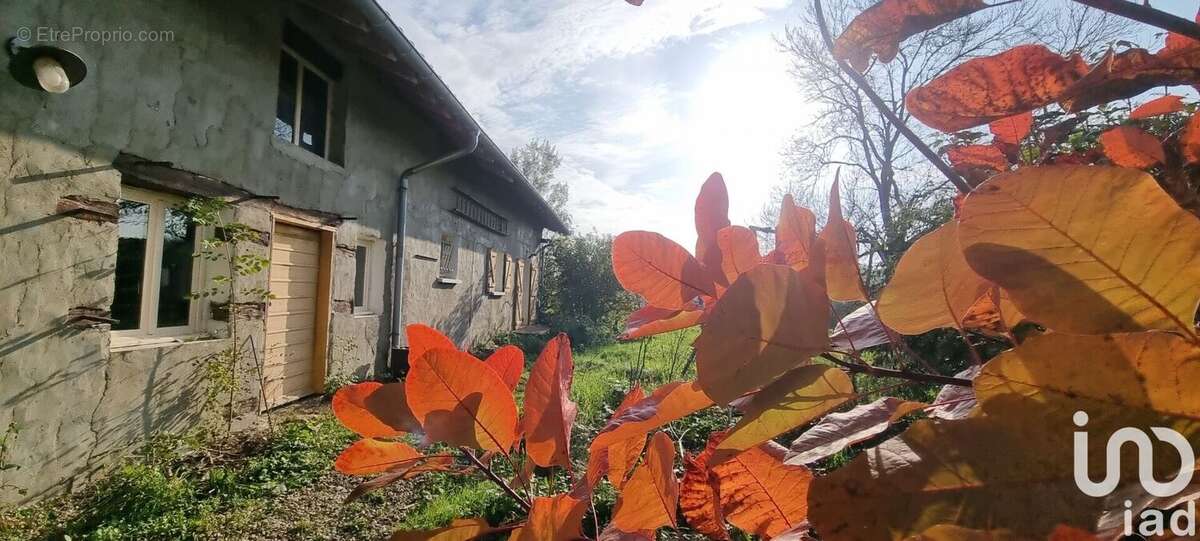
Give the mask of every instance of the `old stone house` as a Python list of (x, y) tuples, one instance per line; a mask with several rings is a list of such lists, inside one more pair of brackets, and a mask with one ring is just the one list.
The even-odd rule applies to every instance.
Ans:
[[(204, 364), (231, 345), (229, 319), (236, 318), (242, 380), (232, 402), (236, 413), (249, 415), (320, 391), (334, 374), (373, 375), (404, 361), (403, 323), (429, 322), (464, 346), (530, 323), (535, 304), (539, 256), (547, 231), (566, 232), (566, 226), (491, 140), (375, 0), (124, 0), (120, 2), (0, 0), (0, 37), (10, 38), (7, 73), (0, 77), (0, 319), (0, 429), (15, 423), (21, 431), (9, 439), (4, 461), (20, 467), (0, 472), (0, 502), (27, 501), (86, 481), (148, 437), (162, 431), (182, 432), (195, 425), (205, 390)], [(219, 277), (229, 275), (227, 261), (192, 256), (211, 238), (227, 238), (234, 223), (250, 227), (237, 252), (270, 260), (264, 271), (236, 277), (231, 300)], [(198, 197), (228, 201), (221, 227), (198, 226), (181, 205)], [(191, 294), (216, 287), (216, 295), (198, 298)]]

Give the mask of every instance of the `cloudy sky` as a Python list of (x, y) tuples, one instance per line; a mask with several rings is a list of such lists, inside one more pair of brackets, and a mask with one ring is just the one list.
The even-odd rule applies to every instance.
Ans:
[(788, 60), (774, 40), (797, 15), (789, 0), (655, 0), (638, 9), (619, 0), (514, 2), (501, 0), (457, 0), (450, 2), (382, 1), (402, 29), (502, 148), (513, 148), (536, 136), (556, 143), (565, 162), (559, 174), (571, 187), (571, 210), (578, 230), (612, 233), (633, 229), (656, 230), (688, 245), (694, 238), (690, 208), (701, 183), (714, 171), (722, 171), (731, 189), (731, 216), (736, 224), (754, 219), (780, 175), (779, 149), (805, 119), (805, 108), (787, 72)]
[[(780, 149), (811, 114), (788, 73), (789, 60), (775, 40), (808, 2), (788, 0), (651, 0), (639, 9), (619, 0), (459, 0), (436, 2), (385, 0), (381, 3), (497, 143), (508, 150), (536, 136), (555, 142), (565, 162), (558, 175), (569, 182), (576, 231), (614, 233), (634, 229), (656, 230), (688, 246), (694, 242), (691, 208), (700, 185), (712, 171), (722, 171), (731, 190), (731, 218), (735, 224), (752, 224), (781, 174)], [(1157, 7), (1180, 11), (1194, 0), (1161, 0)]]

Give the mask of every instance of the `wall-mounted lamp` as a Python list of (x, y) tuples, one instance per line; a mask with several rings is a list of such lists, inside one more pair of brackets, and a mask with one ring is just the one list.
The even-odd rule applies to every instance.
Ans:
[(60, 94), (79, 84), (87, 76), (87, 65), (80, 57), (64, 49), (52, 46), (30, 46), (17, 38), (10, 38), (6, 46), (10, 56), (9, 71), (16, 81), (27, 87), (46, 92)]

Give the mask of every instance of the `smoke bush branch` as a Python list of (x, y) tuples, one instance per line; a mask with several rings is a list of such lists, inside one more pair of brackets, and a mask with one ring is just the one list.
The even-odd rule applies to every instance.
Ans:
[(862, 373), (877, 377), (884, 377), (895, 378), (924, 383), (970, 387), (973, 386), (971, 380), (942, 375), (918, 373), (877, 367), (865, 364), (848, 362), (827, 354), (821, 354), (821, 358), (829, 361), (851, 372)]
[(459, 449), (465, 457), (482, 472), (490, 480), (497, 485), (525, 511), (528, 512), (531, 508), (531, 504), (511, 487), (507, 482), (492, 470), (489, 466), (485, 464), (469, 449), (465, 448)]
[[(967, 193), (972, 190), (962, 177), (955, 172), (901, 120), (883, 99), (876, 93), (865, 78), (859, 73), (842, 61), (835, 59), (837, 65), (862, 93), (866, 95), (880, 113), (928, 160), (961, 192)], [(829, 30), (823, 12), (821, 0), (813, 0), (814, 9), (818, 27), (828, 51), (832, 54), (833, 45)]]
[(1083, 5), (1104, 11), (1198, 40), (1200, 40), (1200, 26), (1194, 22), (1154, 8), (1148, 5), (1122, 0), (1073, 0)]

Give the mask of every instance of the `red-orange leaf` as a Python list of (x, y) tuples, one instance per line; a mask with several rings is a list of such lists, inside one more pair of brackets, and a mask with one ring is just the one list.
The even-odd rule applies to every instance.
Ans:
[[(593, 444), (589, 448), (587, 479), (588, 485), (594, 487), (602, 475), (607, 476), (609, 480), (616, 489), (620, 490), (624, 484), (628, 474), (636, 463), (645, 446), (646, 440), (645, 434), (638, 434), (624, 440), (617, 441), (605, 447), (599, 447)], [(610, 419), (616, 419), (635, 404), (644, 399), (644, 393), (639, 385), (627, 394)]]
[(854, 386), (846, 372), (840, 368), (821, 364), (813, 364), (790, 371), (751, 396), (750, 400), (739, 408), (744, 416), (727, 434), (714, 451), (709, 461), (710, 465), (721, 463), (740, 453), (820, 418), (833, 409), (855, 397)]
[(973, 169), (984, 169), (997, 172), (1009, 170), (1009, 163), (1008, 159), (1000, 148), (993, 144), (976, 144), (951, 147), (946, 151), (948, 160), (954, 169), (961, 172)]
[(841, 351), (858, 351), (894, 341), (893, 332), (886, 328), (879, 319), (873, 301), (860, 307), (849, 314), (840, 318), (830, 336), (832, 348)]
[(624, 532), (610, 524), (602, 530), (597, 541), (656, 541), (655, 531)]
[(1099, 541), (1098, 537), (1086, 531), (1066, 525), (1058, 525), (1051, 533), (1047, 541)]
[(902, 256), (891, 279), (882, 292), (876, 306), (878, 317), (889, 328), (906, 335), (918, 335), (940, 327), (962, 327), (963, 320), (971, 307), (992, 286), (969, 266), (959, 246), (959, 223), (952, 220), (918, 239)]
[(1099, 141), (1106, 156), (1116, 165), (1141, 169), (1146, 169), (1164, 161), (1165, 157), (1162, 146), (1156, 137), (1136, 127), (1127, 125), (1113, 128), (1099, 135)]
[(806, 268), (813, 257), (812, 251), (816, 240), (815, 216), (810, 210), (797, 206), (789, 193), (783, 200), (776, 230), (776, 252), (782, 255), (783, 259), (780, 263), (789, 265), (798, 270)]
[(680, 418), (713, 405), (712, 401), (694, 382), (673, 382), (659, 387), (649, 396), (629, 406), (624, 412), (614, 415), (591, 443), (591, 449), (600, 449), (629, 438), (642, 436), (655, 429)]
[(406, 465), (400, 465), (384, 474), (363, 482), (356, 486), (345, 499), (343, 503), (349, 503), (371, 492), (384, 488), (402, 480), (410, 479), (429, 472), (446, 472), (454, 470), (454, 458), (447, 455), (436, 455), (434, 456), (425, 456), (420, 460), (412, 462)]
[(650, 305), (646, 306), (632, 313), (627, 319), (625, 330), (619, 337), (620, 340), (631, 340), (691, 327), (701, 322), (704, 312), (700, 310), (667, 310)]
[(515, 390), (519, 383), (524, 370), (524, 354), (520, 348), (512, 345), (505, 345), (494, 352), (486, 359), (485, 364), (494, 370), (511, 390)]
[(365, 382), (343, 387), (336, 392), (332, 400), (332, 410), (342, 425), (364, 437), (388, 437), (397, 436), (406, 432), (421, 432), (420, 425), (408, 407), (403, 383), (384, 384), (377, 382)]
[(756, 234), (750, 229), (740, 226), (729, 226), (718, 231), (716, 241), (721, 257), (720, 268), (727, 284), (734, 282), (738, 276), (759, 264), (762, 257), (760, 253)]
[(823, 459), (853, 444), (858, 443), (883, 433), (890, 425), (906, 415), (928, 405), (923, 403), (906, 401), (893, 397), (884, 397), (872, 403), (860, 405), (848, 411), (829, 414), (793, 441), (786, 457), (786, 464), (809, 464)]
[(335, 469), (342, 473), (350, 475), (368, 475), (380, 473), (396, 468), (411, 464), (422, 457), (421, 453), (405, 443), (384, 441), (367, 438), (359, 440), (343, 451), (335, 461)]
[(728, 290), (713, 311), (695, 343), (698, 383), (716, 403), (726, 404), (744, 394), (764, 386), (790, 370), (808, 362), (808, 358), (827, 349), (828, 343), (829, 302), (823, 284), (812, 275), (816, 269), (825, 270), (823, 265), (800, 272), (786, 266), (763, 264), (742, 275)]
[(721, 503), (727, 520), (743, 531), (766, 538), (775, 536), (800, 525), (807, 519), (809, 486), (813, 478), (811, 472), (803, 466), (783, 464), (785, 449), (777, 444), (769, 442), (758, 447), (752, 448), (713, 468), (713, 474), (718, 477)]
[(981, 332), (1002, 335), (1007, 333), (1023, 320), (1023, 316), (1005, 292), (998, 287), (992, 286), (970, 307), (962, 319), (962, 325), (964, 329), (976, 330)]
[(587, 509), (587, 501), (575, 498), (568, 494), (562, 494), (552, 497), (539, 497), (534, 499), (529, 515), (524, 525), (513, 532), (509, 539), (511, 541), (573, 541), (582, 538), (581, 529), (582, 519)]
[(718, 247), (718, 231), (731, 225), (728, 216), (729, 201), (726, 185), (720, 173), (713, 173), (702, 186), (695, 203), (695, 225), (697, 234), (696, 259), (711, 269), (721, 269), (721, 256)]
[(664, 432), (657, 432), (652, 439), (645, 461), (637, 468), (617, 500), (613, 513), (612, 524), (618, 529), (625, 532), (652, 531), (663, 526), (675, 526), (679, 489), (674, 473), (675, 449), (673, 442)]
[[(972, 270), (1002, 288), (1027, 319), (1049, 329), (1071, 334), (1095, 334), (1163, 329), (1196, 337), (1195, 317), (1200, 300), (1200, 220), (1179, 206), (1149, 174), (1130, 168), (1090, 166), (1026, 167), (994, 177), (967, 196), (960, 211), (958, 242)], [(884, 317), (882, 299), (878, 308)]]
[(718, 432), (710, 435), (708, 445), (698, 456), (684, 456), (684, 474), (680, 488), (679, 504), (683, 515), (692, 529), (714, 540), (723, 541), (730, 539), (725, 526), (725, 521), (720, 502), (719, 482), (716, 476), (710, 474), (707, 464), (724, 433)]
[(980, 0), (882, 0), (856, 16), (834, 43), (833, 53), (836, 58), (847, 61), (858, 71), (865, 71), (873, 52), (881, 62), (888, 63), (897, 55), (900, 43), (909, 37), (960, 17), (966, 16), (987, 6)]
[(573, 362), (569, 339), (565, 333), (561, 333), (547, 343), (531, 370), (529, 380), (525, 388), (523, 426), (525, 434), (527, 455), (538, 465), (544, 467), (559, 465), (569, 469), (571, 465), (569, 455), (571, 430), (577, 414), (577, 406), (569, 397), (573, 376)]
[(1130, 98), (1157, 87), (1190, 84), (1200, 81), (1200, 46), (1152, 53), (1144, 49), (1131, 49), (1118, 53), (1111, 51), (1091, 68), (1087, 75), (1065, 90), (1060, 101), (1064, 108), (1074, 112), (1119, 99)]
[(863, 286), (858, 265), (857, 242), (857, 234), (852, 224), (843, 218), (840, 197), (839, 181), (836, 177), (831, 189), (829, 213), (827, 223), (820, 236), (824, 244), (826, 264), (826, 284), (829, 298), (838, 301), (849, 301), (868, 300)]
[(393, 541), (468, 541), (479, 538), (490, 533), (496, 533), (506, 531), (511, 528), (492, 528), (483, 518), (460, 518), (452, 521), (448, 527), (433, 530), (417, 531), (396, 531), (388, 540)]
[(681, 246), (657, 233), (641, 231), (624, 232), (614, 239), (612, 248), (613, 270), (618, 280), (625, 289), (641, 296), (652, 305), (668, 309), (694, 308), (693, 299), (701, 295), (715, 296), (713, 280), (706, 269)]
[[(1163, 50), (1165, 52), (1172, 51), (1179, 51), (1196, 47), (1200, 47), (1200, 43), (1194, 39), (1173, 32), (1169, 32), (1166, 38), (1165, 46)], [(1200, 25), (1200, 11), (1198, 11), (1195, 20)]]
[(517, 438), (517, 408), (510, 390), (497, 373), (467, 353), (448, 349), (433, 349), (413, 361), (405, 383), (409, 406), (431, 439), (456, 446), (467, 446), (488, 451), (507, 452)]
[(1200, 111), (1198, 111), (1190, 117), (1181, 137), (1179, 143), (1182, 155), (1185, 161), (1189, 164), (1194, 164), (1200, 161)]
[(411, 324), (406, 327), (407, 338), (409, 349), (409, 359), (416, 359), (422, 357), (426, 351), (438, 348), (458, 349), (456, 345), (447, 337), (439, 331), (427, 325), (421, 324)]
[(974, 59), (959, 65), (925, 85), (915, 89), (907, 95), (906, 102), (909, 112), (928, 126), (947, 132), (956, 131), (1003, 119), (1047, 105), (1057, 100), (1067, 87), (1082, 77), (1089, 70), (1086, 64), (1078, 54), (1065, 58), (1040, 45), (1022, 45), (996, 55)]
[(994, 141), (1002, 143), (1014, 145), (1018, 144), (1028, 135), (1031, 130), (1033, 121), (1033, 116), (1031, 110), (1026, 112), (994, 121), (989, 124), (989, 129), (994, 137)]
[(1129, 118), (1134, 120), (1147, 118), (1181, 111), (1185, 109), (1181, 96), (1171, 95), (1165, 95), (1147, 102), (1137, 107), (1130, 113)]

